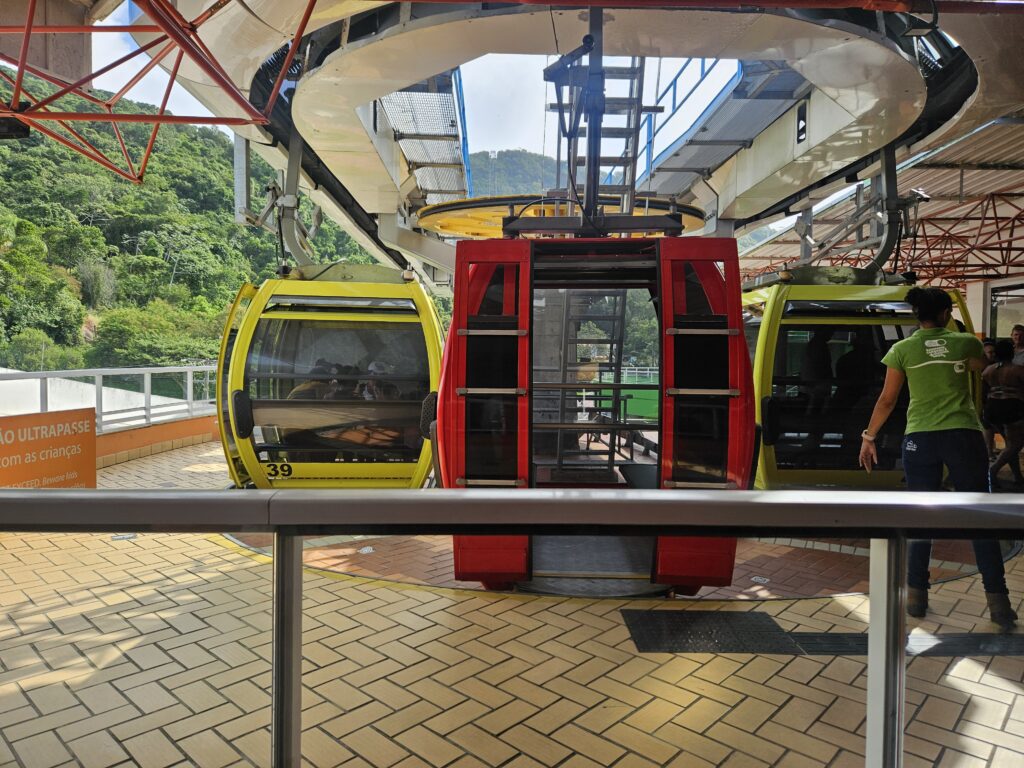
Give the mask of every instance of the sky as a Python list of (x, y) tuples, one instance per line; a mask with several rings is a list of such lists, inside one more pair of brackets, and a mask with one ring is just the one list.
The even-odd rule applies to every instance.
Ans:
[[(555, 155), (556, 115), (545, 113), (545, 89), (552, 101), (553, 95), (542, 79), (542, 72), (547, 60), (540, 56), (486, 56), (462, 66), (465, 94), (470, 151), (492, 151), (521, 148)], [(93, 35), (93, 65), (96, 70), (129, 53), (137, 47), (129, 34), (104, 33)], [(132, 100), (157, 105), (162, 101), (168, 78), (167, 72), (157, 66), (126, 96)], [(115, 92), (149, 60), (144, 54), (95, 80), (95, 87)], [(209, 111), (178, 84), (174, 86), (168, 108), (177, 115), (210, 115)], [(129, 23), (128, 3), (124, 3), (101, 24), (120, 25)], [(502, 88), (494, 88), (496, 82), (502, 83)]]
[[(138, 47), (128, 34), (99, 33), (93, 35), (93, 63), (94, 71), (129, 53)], [(159, 105), (163, 98), (169, 76), (162, 68), (156, 67), (125, 96), (131, 100), (155, 105)], [(144, 53), (94, 81), (94, 88), (115, 92), (122, 86), (150, 60)], [(167, 108), (176, 115), (209, 116), (210, 112), (206, 108), (179, 85), (174, 86)], [(128, 16), (128, 4), (124, 3), (99, 25), (122, 25), (130, 23)]]
[(546, 112), (546, 104), (555, 100), (551, 86), (543, 81), (542, 71), (549, 61), (548, 57), (520, 55), (488, 55), (461, 66), (467, 114), (467, 131), (470, 152), (521, 149), (556, 156), (557, 115)]

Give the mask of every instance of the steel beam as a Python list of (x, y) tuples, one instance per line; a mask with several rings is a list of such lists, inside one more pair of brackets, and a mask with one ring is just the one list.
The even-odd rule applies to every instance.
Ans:
[(585, 175), (583, 210), (586, 218), (592, 219), (597, 213), (599, 203), (602, 129), (603, 117), (606, 109), (605, 84), (603, 65), (603, 9), (593, 6), (589, 12), (589, 34), (593, 41), (593, 46), (588, 54), (587, 75), (587, 85), (583, 92), (583, 106), (587, 124)]
[(914, 170), (921, 169), (950, 170), (971, 171), (1024, 171), (1024, 164), (1018, 163), (996, 163), (974, 162), (966, 163), (944, 162), (922, 162), (910, 167)]
[(249, 224), (249, 216), (247, 215), (251, 208), (251, 155), (249, 141), (240, 135), (235, 133), (233, 148), (233, 161), (235, 220), (236, 224), (245, 225)]
[(394, 134), (394, 141), (432, 141), (461, 142), (461, 137), (457, 134), (436, 134), (414, 133), (404, 133), (396, 131)]

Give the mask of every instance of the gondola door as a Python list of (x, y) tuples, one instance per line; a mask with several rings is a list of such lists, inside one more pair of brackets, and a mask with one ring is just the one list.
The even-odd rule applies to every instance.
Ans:
[[(519, 488), (529, 486), (529, 397), (531, 296), (530, 283), (530, 244), (526, 240), (459, 242), (457, 251), (455, 304), (448, 354), (454, 356), (445, 373), (455, 377), (444, 389), (440, 418), (449, 450), (443, 468), (445, 486), (470, 488), (493, 487)], [(503, 588), (528, 576), (528, 536), (455, 536), (454, 541), (455, 579), (481, 581), (488, 589)]]
[[(755, 432), (751, 366), (743, 333), (737, 248), (733, 238), (662, 239), (659, 244), (661, 348), (661, 450), (660, 483), (663, 488), (733, 489), (750, 487)], [(675, 585), (678, 591), (694, 593), (702, 586), (731, 585), (736, 546), (735, 538), (659, 537), (655, 568), (655, 581)]]

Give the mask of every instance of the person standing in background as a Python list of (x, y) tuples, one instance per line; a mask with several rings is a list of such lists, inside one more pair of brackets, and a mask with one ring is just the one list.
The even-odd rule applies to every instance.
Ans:
[[(988, 384), (983, 380), (981, 401), (982, 403), (982, 411), (981, 420), (986, 446), (990, 459), (994, 460), (998, 452), (995, 450), (995, 438), (996, 430), (993, 425), (988, 422), (985, 416), (985, 411), (984, 407), (987, 400), (989, 388)], [(995, 353), (996, 340), (992, 338), (986, 338), (982, 341), (986, 364), (990, 365), (996, 362)]]
[(989, 468), (990, 479), (993, 490), (997, 487), (998, 471), (1005, 465), (1009, 465), (1017, 487), (1024, 486), (1024, 478), (1021, 471), (1019, 455), (1024, 443), (1024, 367), (1011, 364), (1015, 351), (1011, 342), (1003, 340), (996, 344), (996, 362), (988, 366), (982, 374), (988, 393), (983, 410), (983, 421), (992, 425), (1004, 438), (1005, 447)]
[[(887, 367), (884, 385), (862, 437), (859, 464), (869, 473), (877, 462), (876, 437), (894, 409), (904, 382), (909, 385), (910, 397), (902, 453), (908, 491), (941, 491), (944, 467), (956, 492), (989, 492), (988, 456), (971, 390), (971, 371), (981, 371), (986, 365), (981, 340), (970, 334), (949, 331), (953, 305), (948, 293), (938, 288), (913, 288), (908, 291), (906, 298), (921, 326), (911, 337), (895, 343), (881, 360)], [(1014, 628), (1017, 617), (1009, 599), (1000, 544), (994, 540), (973, 540), (973, 547), (986, 594), (990, 618), (1005, 631)], [(915, 617), (924, 617), (928, 607), (930, 540), (912, 540), (909, 545), (907, 613)]]
[(1011, 334), (1011, 339), (1014, 349), (1013, 365), (1024, 365), (1024, 325), (1016, 324), (1012, 327)]

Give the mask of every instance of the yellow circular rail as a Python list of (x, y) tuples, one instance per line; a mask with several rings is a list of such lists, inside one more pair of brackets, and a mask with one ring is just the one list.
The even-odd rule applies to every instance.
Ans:
[[(502, 238), (502, 218), (511, 215), (519, 215), (523, 218), (564, 215), (569, 214), (569, 203), (564, 200), (527, 195), (512, 195), (465, 199), (435, 204), (420, 209), (418, 216), (418, 226), (442, 236), (477, 239)], [(658, 198), (640, 198), (634, 207), (633, 215), (669, 213), (672, 208), (670, 201)], [(702, 228), (704, 221), (703, 212), (696, 207), (676, 205), (675, 210), (682, 214), (683, 232), (695, 232)], [(619, 198), (615, 196), (602, 196), (600, 201), (605, 214), (619, 213)]]

